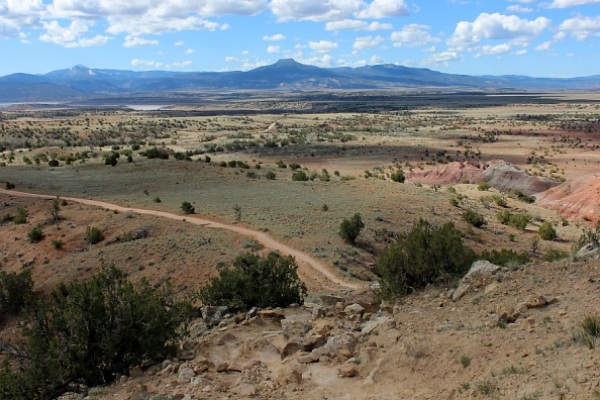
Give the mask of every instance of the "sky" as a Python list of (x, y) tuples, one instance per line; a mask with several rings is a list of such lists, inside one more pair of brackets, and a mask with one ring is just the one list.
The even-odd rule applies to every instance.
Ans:
[(213, 71), (250, 70), (288, 57), (302, 63), (324, 67), (358, 67), (367, 65), (392, 64), (470, 75), (522, 75), (546, 77), (574, 77), (600, 74), (600, 0), (323, 0), (0, 0), (0, 76), (18, 72), (41, 74), (78, 65), (94, 68), (134, 70)]

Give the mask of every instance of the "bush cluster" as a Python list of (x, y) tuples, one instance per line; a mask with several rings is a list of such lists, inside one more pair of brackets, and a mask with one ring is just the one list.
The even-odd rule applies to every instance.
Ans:
[(503, 248), (499, 250), (485, 251), (480, 255), (480, 258), (487, 260), (496, 265), (515, 268), (527, 263), (531, 260), (527, 253), (518, 253), (511, 249)]
[(521, 230), (525, 230), (527, 226), (534, 218), (529, 214), (524, 212), (518, 213), (512, 213), (507, 210), (501, 210), (495, 215), (500, 223), (511, 226), (517, 228)]
[(126, 278), (123, 272), (110, 265), (87, 281), (61, 285), (46, 299), (39, 299), (33, 302), (23, 330), (25, 359), (17, 359), (0, 370), (0, 398), (18, 400), (55, 398), (68, 391), (74, 390), (82, 384), (88, 387), (113, 381), (118, 374), (126, 373), (130, 367), (149, 361), (158, 362), (175, 353), (176, 341), (182, 332), (180, 326), (189, 319), (191, 307), (188, 302), (174, 302), (169, 290), (157, 290), (144, 281), (137, 289)]
[(306, 287), (297, 274), (297, 265), (294, 258), (290, 256), (283, 256), (278, 253), (272, 252), (265, 257), (250, 253), (240, 254), (234, 261), (232, 266), (221, 270), (219, 276), (211, 279), (209, 283), (199, 291), (198, 297), (204, 305), (214, 305), (219, 306), (224, 305), (234, 310), (246, 310), (252, 307), (286, 307), (294, 303), (302, 305), (307, 292)]
[(485, 219), (481, 214), (474, 211), (470, 209), (464, 211), (461, 215), (462, 219), (471, 225), (477, 228), (480, 228), (487, 224), (486, 220)]
[(540, 225), (538, 232), (540, 236), (543, 240), (548, 240), (552, 241), (557, 239), (557, 234), (551, 223), (546, 221)]
[(385, 299), (407, 294), (431, 284), (446, 282), (463, 276), (468, 270), (476, 257), (474, 252), (463, 244), (460, 233), (451, 222), (438, 227), (433, 227), (428, 221), (421, 219), (408, 233), (399, 235), (396, 241), (381, 252), (377, 264), (378, 272), (381, 277), (379, 293), (380, 297)]
[(30, 270), (25, 270), (19, 273), (0, 271), (0, 315), (10, 314), (11, 315), (17, 315), (27, 303), (32, 299), (33, 293), (33, 283)]

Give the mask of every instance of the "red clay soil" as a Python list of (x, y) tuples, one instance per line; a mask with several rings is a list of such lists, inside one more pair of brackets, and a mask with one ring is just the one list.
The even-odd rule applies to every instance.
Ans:
[(537, 203), (541, 206), (557, 210), (562, 215), (569, 218), (580, 218), (592, 221), (600, 221), (600, 172), (595, 174), (587, 175), (569, 182), (566, 182), (536, 195)]

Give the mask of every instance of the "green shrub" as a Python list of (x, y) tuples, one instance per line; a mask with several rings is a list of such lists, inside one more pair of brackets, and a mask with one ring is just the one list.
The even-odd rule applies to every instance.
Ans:
[(528, 203), (530, 204), (535, 202), (536, 198), (533, 196), (529, 196), (524, 193), (520, 190), (518, 189), (514, 189), (512, 193), (513, 197), (523, 202)]
[(594, 349), (596, 345), (596, 341), (600, 336), (600, 317), (596, 316), (586, 316), (580, 324), (581, 336), (583, 341), (589, 349)]
[(307, 291), (306, 287), (297, 274), (297, 265), (295, 259), (290, 256), (283, 256), (272, 251), (265, 257), (250, 253), (240, 254), (234, 261), (232, 266), (221, 270), (219, 277), (212, 278), (209, 283), (199, 291), (198, 298), (206, 305), (224, 305), (235, 310), (244, 310), (254, 307), (286, 307), (293, 303), (303, 304)]
[(16, 224), (24, 224), (28, 221), (27, 220), (28, 213), (26, 209), (22, 207), (18, 207), (16, 213), (15, 217), (13, 218), (13, 222)]
[(0, 271), (0, 315), (8, 314), (15, 315), (19, 313), (23, 308), (33, 297), (33, 282), (31, 276), (31, 271), (28, 269), (19, 273)]
[(307, 181), (310, 179), (304, 171), (297, 171), (292, 174), (292, 180), (295, 181)]
[(463, 212), (461, 216), (464, 221), (475, 227), (479, 228), (483, 227), (487, 223), (482, 215), (470, 209), (468, 209)]
[(492, 187), (486, 182), (480, 182), (477, 187), (478, 190), (481, 191), (486, 191), (490, 189)]
[(356, 239), (359, 235), (361, 230), (365, 226), (359, 213), (355, 213), (353, 217), (349, 219), (344, 219), (340, 225), (339, 236), (344, 240), (352, 244), (355, 244)]
[(289, 166), (290, 169), (292, 169), (292, 171), (295, 171), (301, 168), (301, 165), (297, 163), (290, 163)]
[(552, 240), (552, 241), (557, 239), (557, 234), (555, 230), (550, 222), (545, 222), (540, 225), (538, 232), (540, 236), (543, 240)]
[(189, 202), (185, 201), (186, 202), (182, 202), (181, 206), (180, 206), (182, 213), (187, 214), (193, 214), (195, 213), (195, 209), (193, 205)]
[(63, 243), (61, 239), (54, 239), (53, 241), (52, 239), (52, 244), (53, 248), (58, 250), (63, 248)]
[(89, 244), (92, 245), (96, 244), (100, 242), (104, 239), (104, 235), (100, 229), (96, 227), (88, 226), (86, 229), (85, 241)]
[(400, 183), (404, 183), (406, 178), (402, 170), (397, 170), (390, 177), (392, 181)]
[(117, 165), (120, 154), (116, 152), (112, 152), (109, 154), (105, 155), (105, 165), (109, 165), (113, 166)]
[(154, 147), (142, 152), (140, 152), (140, 155), (147, 157), (149, 159), (159, 158), (160, 159), (168, 159), (169, 157), (169, 153), (167, 149)]
[(49, 161), (48, 164), (51, 167), (58, 167), (60, 164), (58, 160), (54, 159), (53, 159)]
[(544, 261), (551, 262), (566, 258), (570, 256), (568, 252), (564, 251), (558, 249), (550, 248), (543, 254), (542, 259)]
[(278, 167), (283, 169), (287, 168), (287, 165), (281, 160), (280, 159), (277, 163), (277, 165)]
[(523, 230), (525, 230), (528, 224), (532, 221), (533, 217), (529, 214), (524, 212), (520, 213), (512, 213), (508, 210), (501, 210), (495, 215), (500, 223), (514, 227)]
[(379, 294), (380, 298), (392, 298), (410, 293), (431, 284), (446, 282), (462, 277), (468, 270), (475, 259), (475, 253), (463, 244), (460, 233), (451, 222), (438, 227), (432, 227), (428, 221), (421, 219), (408, 233), (399, 235), (395, 243), (389, 246), (380, 253), (377, 264), (378, 271), (381, 276)]
[(44, 235), (41, 228), (37, 227), (35, 227), (30, 230), (27, 235), (28, 241), (31, 243), (37, 243), (44, 239)]
[(527, 253), (518, 253), (511, 249), (503, 248), (499, 250), (485, 251), (480, 255), (480, 258), (487, 260), (496, 265), (515, 268), (521, 265), (528, 263), (531, 259)]
[(497, 206), (501, 207), (505, 207), (507, 206), (507, 202), (505, 197), (501, 195), (497, 194), (492, 194), (492, 199)]
[(24, 350), (27, 355), (27, 364), (7, 364), (0, 372), (0, 398), (21, 399), (45, 399), (56, 398), (74, 387), (82, 384), (89, 387), (113, 381), (118, 374), (125, 374), (130, 367), (149, 361), (159, 362), (175, 353), (182, 326), (191, 316), (189, 302), (175, 302), (169, 290), (157, 290), (144, 281), (137, 288), (125, 278), (125, 274), (111, 265), (88, 280), (59, 286), (47, 299), (40, 299), (32, 304), (32, 310), (24, 326), (22, 335), (26, 338)]
[(15, 184), (12, 183), (7, 181), (6, 183), (5, 181), (5, 188), (6, 190), (10, 190), (15, 188)]
[(265, 174), (265, 178), (268, 180), (275, 180), (276, 178), (276, 174), (274, 172), (270, 171)]

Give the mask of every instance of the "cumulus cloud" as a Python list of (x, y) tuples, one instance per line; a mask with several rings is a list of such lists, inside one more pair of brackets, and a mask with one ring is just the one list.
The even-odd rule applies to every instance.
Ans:
[(280, 51), (280, 46), (272, 45), (271, 45), (267, 47), (267, 52), (273, 54), (279, 53)]
[(600, 16), (594, 17), (588, 17), (578, 16), (580, 17), (571, 18), (564, 21), (559, 25), (559, 33), (563, 33), (562, 38), (563, 38), (568, 34), (574, 37), (578, 40), (586, 40), (592, 37), (600, 36)]
[(190, 55), (195, 53), (196, 51), (195, 49), (189, 48), (187, 50), (186, 48), (185, 54), (186, 54)]
[(298, 57), (295, 57), (299, 62), (305, 64), (310, 65), (314, 65), (322, 67), (330, 67), (332, 66), (333, 58), (332, 56), (328, 54), (323, 54), (325, 55), (306, 58), (305, 59), (302, 55), (298, 55)]
[(177, 47), (182, 46), (185, 44), (183, 41), (182, 41), (178, 41), (174, 43), (174, 46), (179, 46)]
[(370, 18), (374, 19), (383, 18), (403, 16), (409, 15), (409, 11), (405, 1), (403, 0), (373, 0), (368, 6), (355, 15), (359, 18)]
[(158, 45), (159, 43), (158, 41), (154, 40), (148, 40), (143, 38), (131, 36), (132, 35), (127, 35), (125, 38), (125, 42), (123, 43), (123, 47), (129, 47), (127, 48), (134, 47), (147, 46)]
[(270, 36), (266, 35), (261, 38), (266, 41), (280, 41), (285, 39), (286, 38), (283, 34), (278, 33)]
[(317, 42), (311, 41), (309, 43), (309, 47), (313, 50), (320, 53), (326, 53), (334, 50), (337, 49), (338, 45), (336, 42), (335, 42), (323, 40)]
[(331, 21), (326, 23), (325, 28), (327, 30), (332, 31), (351, 30), (358, 31), (362, 30), (366, 31), (370, 31), (387, 30), (392, 29), (392, 25), (389, 23), (381, 23), (377, 21), (373, 21), (369, 23), (365, 21), (353, 19), (345, 19), (340, 21)]
[(364, 37), (357, 37), (354, 42), (353, 47), (353, 49), (358, 50), (362, 50), (369, 49), (375, 47), (380, 44), (383, 40), (384, 39), (380, 36), (368, 36)]
[(434, 54), (424, 59), (422, 63), (425, 65), (429, 65), (448, 66), (450, 61), (456, 61), (460, 60), (460, 56), (457, 52), (451, 51), (445, 51), (438, 53)]
[(495, 55), (502, 54), (510, 52), (511, 48), (510, 44), (505, 43), (504, 44), (500, 44), (495, 46), (485, 45), (481, 48), (481, 51), (477, 54), (477, 58), (483, 55)]
[(552, 44), (553, 44), (553, 41), (545, 41), (536, 47), (535, 50), (540, 51), (546, 51), (550, 49)]
[(440, 39), (433, 37), (429, 32), (430, 27), (425, 25), (415, 24), (410, 24), (403, 27), (401, 31), (393, 32), (390, 37), (393, 43), (394, 47), (410, 47), (423, 46), (440, 41)]
[(318, 0), (271, 0), (270, 7), (272, 12), (280, 21), (295, 20), (302, 20), (326, 22), (343, 19), (352, 14), (359, 12), (364, 2), (363, 0), (332, 0), (325, 2)]
[(100, 46), (106, 44), (110, 38), (106, 36), (98, 35), (92, 37), (81, 37), (89, 31), (89, 23), (78, 20), (74, 20), (66, 27), (61, 26), (58, 21), (54, 20), (43, 24), (46, 32), (38, 37), (41, 41), (58, 45), (70, 48), (81, 47), (87, 47)]
[(547, 18), (543, 17), (539, 17), (534, 20), (523, 19), (513, 15), (509, 16), (497, 13), (490, 14), (486, 13), (481, 13), (474, 22), (461, 21), (457, 24), (453, 36), (446, 42), (451, 46), (458, 48), (465, 48), (477, 44), (483, 39), (520, 39), (529, 38), (537, 36), (550, 26), (551, 21)]
[(551, 8), (568, 8), (583, 5), (596, 4), (600, 4), (600, 0), (554, 0), (550, 3), (548, 7)]

